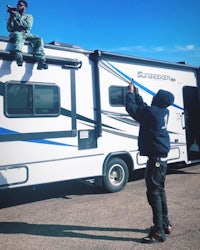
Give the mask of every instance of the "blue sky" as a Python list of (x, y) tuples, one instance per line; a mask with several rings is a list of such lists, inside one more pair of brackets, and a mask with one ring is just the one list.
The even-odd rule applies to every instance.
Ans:
[[(97, 49), (122, 54), (173, 62), (184, 61), (191, 65), (200, 66), (200, 0), (101, 0), (61, 0), (57, 1), (37, 0), (28, 1), (29, 6), (26, 12), (33, 15), (34, 19), (34, 24), (31, 32), (43, 37), (45, 43), (56, 41), (77, 45), (84, 49)], [(9, 36), (6, 27), (6, 18), (8, 17), (6, 9), (6, 4), (16, 6), (17, 1), (11, 0), (0, 0), (0, 36)]]

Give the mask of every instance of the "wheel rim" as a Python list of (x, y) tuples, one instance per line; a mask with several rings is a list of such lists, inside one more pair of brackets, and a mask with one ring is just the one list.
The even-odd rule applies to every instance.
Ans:
[(110, 182), (113, 186), (117, 186), (121, 185), (122, 181), (123, 183), (125, 172), (122, 166), (121, 166), (117, 164), (116, 164), (114, 165), (113, 165), (109, 172), (109, 178)]

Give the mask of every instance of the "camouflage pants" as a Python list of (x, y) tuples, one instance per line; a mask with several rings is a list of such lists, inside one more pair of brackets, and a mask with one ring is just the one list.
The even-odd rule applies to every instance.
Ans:
[(45, 61), (44, 46), (43, 39), (42, 39), (39, 37), (30, 33), (18, 32), (13, 32), (10, 36), (13, 41), (14, 41), (14, 45), (15, 57), (16, 61), (23, 61), (23, 46), (25, 41), (28, 41), (32, 47), (33, 49), (33, 54), (35, 58), (36, 58), (38, 62), (42, 62)]

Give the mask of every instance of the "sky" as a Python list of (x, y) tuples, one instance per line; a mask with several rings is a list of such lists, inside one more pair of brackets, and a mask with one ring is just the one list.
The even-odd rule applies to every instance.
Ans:
[[(61, 0), (57, 1), (41, 0), (29, 0), (26, 12), (33, 15), (34, 23), (31, 32), (43, 38), (45, 43), (56, 41), (64, 43), (77, 45), (84, 49), (94, 50), (96, 49), (108, 52), (164, 61), (175, 62), (184, 61), (190, 65), (195, 66), (200, 66), (200, 0), (100, 0)], [(0, 0), (0, 36), (10, 36), (6, 29), (6, 20), (8, 16), (6, 5), (16, 6), (17, 1), (13, 0)]]

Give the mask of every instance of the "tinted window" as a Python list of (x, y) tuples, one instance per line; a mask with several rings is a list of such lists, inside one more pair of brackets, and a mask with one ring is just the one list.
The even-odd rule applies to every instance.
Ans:
[(35, 91), (34, 96), (35, 96), (34, 100), (35, 108), (35, 113), (38, 114), (58, 114), (59, 112), (59, 103), (58, 88), (55, 86), (35, 86)]
[(124, 106), (125, 104), (125, 99), (128, 89), (127, 87), (115, 86), (111, 86), (109, 89), (109, 100), (111, 105), (114, 106)]
[(7, 116), (12, 117), (38, 116), (54, 116), (59, 115), (59, 102), (60, 104), (59, 97), (59, 90), (58, 86), (52, 84), (52, 85), (28, 84), (8, 83), (6, 84), (5, 99), (5, 112)]
[(30, 85), (24, 85), (12, 84), (8, 84), (7, 87), (7, 93), (6, 97), (7, 103), (7, 113), (10, 114), (31, 114), (33, 109), (33, 104), (32, 97), (33, 95), (32, 90), (32, 86)]

